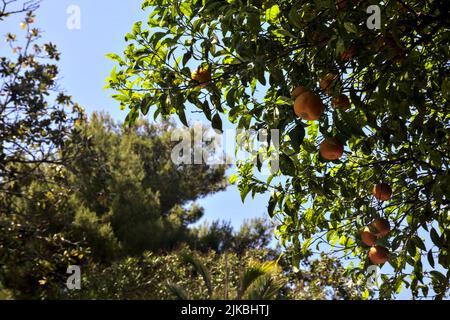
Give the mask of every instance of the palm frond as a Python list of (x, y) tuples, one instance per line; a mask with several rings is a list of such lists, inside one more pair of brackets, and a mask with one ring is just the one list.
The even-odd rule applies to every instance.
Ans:
[(284, 282), (280, 280), (275, 278), (270, 274), (266, 274), (257, 278), (248, 289), (246, 294), (246, 298), (250, 300), (272, 300), (277, 298), (277, 296), (284, 286)]
[(239, 291), (238, 296), (238, 298), (241, 298), (244, 293), (257, 278), (265, 274), (264, 270), (259, 266), (255, 265), (253, 266), (247, 267), (243, 274), (241, 278)]
[(238, 294), (238, 298), (241, 298), (247, 289), (260, 277), (267, 274), (276, 274), (279, 270), (277, 263), (278, 262), (268, 261), (263, 263), (258, 262), (250, 264), (246, 269), (243, 274), (241, 278), (241, 282)]
[(184, 262), (187, 263), (191, 264), (196, 272), (201, 275), (204, 281), (207, 288), (209, 297), (211, 297), (213, 292), (211, 279), (209, 271), (200, 259), (199, 259), (195, 256), (191, 254), (186, 253), (181, 256), (181, 257)]
[(175, 296), (177, 300), (189, 300), (189, 297), (187, 293), (183, 288), (178, 285), (174, 283), (170, 283), (170, 282), (166, 284), (166, 285), (169, 291)]

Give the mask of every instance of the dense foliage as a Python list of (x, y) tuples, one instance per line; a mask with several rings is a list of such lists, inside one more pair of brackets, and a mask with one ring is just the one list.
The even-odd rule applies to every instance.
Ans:
[[(389, 263), (394, 272), (384, 275), (379, 297), (390, 298), (404, 286), (410, 288), (413, 295), (444, 297), (448, 294), (450, 274), (450, 205), (449, 78), (449, 22), (447, 1), (372, 1), (200, 0), (145, 0), (141, 7), (149, 11), (148, 21), (137, 22), (125, 37), (128, 43), (123, 55), (109, 54), (117, 63), (108, 80), (109, 86), (118, 92), (114, 96), (128, 111), (127, 123), (133, 123), (141, 114), (167, 117), (174, 113), (187, 125), (186, 110), (200, 110), (216, 129), (222, 129), (222, 118), (226, 117), (241, 129), (280, 129), (282, 137), (279, 150), (269, 149), (272, 153), (279, 151), (280, 170), (263, 181), (253, 174), (254, 158), (240, 164), (238, 184), (243, 197), (252, 192), (271, 192), (268, 214), (282, 221), (276, 232), (283, 244), (293, 244), (292, 264), (296, 267), (299, 253), (330, 250), (356, 260), (347, 267), (354, 276), (362, 278), (368, 265), (367, 248), (360, 242), (359, 231), (376, 218), (387, 218), (393, 231), (378, 243), (390, 250)], [(318, 121), (307, 121), (295, 117), (290, 91), (300, 85), (319, 95), (326, 107)], [(333, 136), (345, 145), (344, 156), (335, 161), (326, 161), (318, 153), (320, 141)], [(371, 192), (373, 185), (381, 182), (389, 184), (394, 191), (390, 201), (376, 201)], [(368, 5), (377, 5), (380, 10), (380, 29), (368, 29)], [(350, 110), (332, 108), (332, 100), (344, 94), (350, 99)], [(319, 86), (320, 81), (328, 74), (334, 75), (329, 85)]]
[[(0, 272), (2, 298), (164, 299), (181, 298), (174, 293), (184, 290), (186, 297), (198, 299), (223, 298), (226, 286), (229, 299), (244, 298), (264, 299), (285, 298), (362, 298), (365, 291), (364, 283), (355, 284), (337, 261), (329, 258), (311, 259), (304, 257), (301, 271), (294, 274), (277, 249), (269, 249), (273, 234), (272, 227), (263, 220), (255, 219), (246, 222), (236, 233), (229, 223), (216, 221), (189, 228), (203, 216), (203, 209), (192, 202), (200, 197), (224, 189), (226, 166), (187, 165), (176, 168), (170, 157), (173, 143), (169, 138), (174, 127), (169, 123), (151, 125), (143, 121), (129, 129), (117, 124), (107, 115), (94, 113), (89, 121), (78, 125), (77, 134), (71, 137), (60, 152), (71, 155), (65, 165), (43, 164), (29, 178), (29, 184), (21, 183), (18, 195), (1, 197)], [(68, 275), (66, 271), (69, 265), (80, 265), (82, 272), (81, 290), (67, 290), (65, 286)], [(189, 265), (193, 258), (201, 261), (211, 280), (207, 285)], [(243, 276), (246, 280), (245, 291), (241, 285)]]
[[(11, 50), (9, 54), (0, 58), (0, 76), (1, 82), (0, 93), (0, 186), (2, 192), (15, 193), (15, 186), (21, 185), (21, 179), (25, 179), (28, 174), (44, 163), (61, 163), (65, 160), (53, 158), (55, 151), (63, 145), (73, 128), (73, 123), (82, 117), (82, 109), (71, 101), (71, 97), (65, 94), (57, 85), (55, 81), (58, 74), (58, 68), (55, 63), (59, 60), (59, 54), (55, 46), (51, 43), (40, 44), (40, 32), (37, 28), (33, 28), (34, 17), (33, 12), (29, 10), (22, 23), (22, 33), (26, 34), (23, 41), (15, 34), (9, 33), (5, 35), (7, 46)], [(7, 16), (7, 12), (2, 11), (1, 17)]]
[(90, 267), (90, 271), (83, 279), (84, 286), (82, 290), (68, 292), (66, 296), (71, 298), (122, 299), (279, 299), (357, 299), (366, 298), (365, 283), (355, 283), (345, 274), (345, 270), (337, 260), (324, 256), (317, 259), (303, 259), (300, 272), (292, 272), (286, 259), (274, 257), (274, 251), (269, 249), (255, 250), (248, 250), (241, 255), (232, 252), (220, 253), (211, 250), (203, 254), (183, 247), (167, 254), (157, 254), (146, 252), (138, 257), (130, 257), (120, 260), (105, 268), (97, 265)]

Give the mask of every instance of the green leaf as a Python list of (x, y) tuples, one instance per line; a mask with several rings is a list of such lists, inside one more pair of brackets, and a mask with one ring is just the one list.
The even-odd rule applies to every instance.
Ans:
[(412, 238), (414, 239), (413, 240), (416, 246), (421, 249), (421, 250), (426, 251), (426, 248), (424, 243), (422, 239), (417, 236), (416, 236)]
[(362, 300), (367, 300), (369, 298), (370, 294), (369, 290), (366, 289), (363, 293), (361, 297), (362, 297)]
[(431, 249), (430, 249), (427, 254), (427, 258), (429, 263), (432, 268), (434, 268), (435, 265), (434, 260), (433, 254)]
[(402, 277), (398, 277), (395, 282), (394, 287), (395, 292), (398, 294), (401, 292), (402, 287), (403, 283), (403, 279)]
[(336, 53), (339, 54), (343, 52), (344, 52), (345, 48), (345, 46), (344, 42), (342, 38), (339, 38), (336, 44)]
[(159, 31), (161, 32), (155, 32), (150, 38), (150, 43), (155, 47), (157, 47), (159, 41), (166, 35), (167, 35), (167, 32), (163, 32)]
[(241, 200), (244, 203), (246, 197), (250, 191), (250, 189), (248, 185), (239, 185), (238, 188), (240, 192)]
[(441, 284), (446, 284), (447, 282), (447, 278), (441, 272), (434, 270), (432, 271), (430, 271), (430, 273), (433, 279), (434, 279)]
[(141, 32), (141, 27), (142, 23), (143, 22), (140, 21), (136, 22), (133, 26), (132, 32), (134, 36), (135, 35), (142, 33)]
[(193, 54), (189, 51), (187, 52), (183, 55), (182, 63), (184, 67), (185, 65), (186, 67), (187, 62), (191, 59), (192, 55)]
[(150, 95), (148, 94), (147, 93), (141, 101), (140, 109), (143, 115), (147, 115), (147, 114), (152, 103), (152, 100)]
[(106, 54), (105, 57), (107, 57), (109, 59), (120, 62), (121, 60), (121, 58), (116, 54), (110, 53), (112, 54)]
[(131, 33), (127, 33), (125, 36), (125, 41), (127, 41), (135, 39), (136, 37), (135, 35)]
[(290, 32), (286, 30), (282, 29), (278, 29), (271, 32), (278, 37), (286, 36), (293, 39), (295, 39), (299, 38)]
[(238, 176), (235, 174), (234, 174), (230, 176), (229, 179), (230, 184), (235, 184), (237, 180)]
[(421, 289), (423, 294), (423, 296), (427, 297), (428, 296), (429, 288), (427, 286), (423, 286)]
[(295, 175), (295, 166), (292, 159), (290, 157), (283, 153), (281, 153), (279, 159), (280, 161), (279, 166), (281, 171), (284, 175), (293, 176)]
[(189, 2), (182, 1), (180, 5), (180, 10), (185, 16), (189, 17), (193, 14), (192, 13), (191, 3)]
[(226, 99), (227, 103), (230, 108), (234, 108), (235, 104), (235, 96), (236, 88), (233, 87), (233, 88), (228, 91), (226, 95)]
[(313, 238), (310, 238), (306, 239), (303, 243), (302, 247), (301, 251), (302, 249), (302, 254), (305, 255), (308, 253), (309, 247), (311, 243), (312, 239)]
[(430, 232), (430, 236), (432, 241), (436, 246), (441, 247), (442, 245), (442, 243), (440, 237), (437, 232), (434, 228), (431, 228)]
[(415, 256), (416, 252), (416, 247), (414, 243), (412, 242), (414, 241), (408, 241), (407, 246), (407, 250), (408, 252), (411, 256)]
[(353, 23), (349, 22), (344, 22), (344, 28), (349, 32), (353, 33), (357, 33), (357, 28)]
[(298, 122), (296, 126), (289, 132), (290, 141), (291, 145), (295, 152), (298, 152), (305, 136), (305, 129), (301, 122)]
[(271, 23), (275, 23), (280, 13), (280, 9), (278, 5), (276, 4), (266, 10), (266, 21)]
[(348, 112), (339, 112), (339, 118), (343, 120), (342, 121), (345, 127), (354, 135), (361, 136), (365, 137), (366, 135), (362, 129), (361, 126), (361, 122), (357, 121), (355, 121), (355, 114), (351, 114)]
[(177, 111), (178, 117), (179, 115), (180, 120), (183, 124), (184, 125), (187, 127), (189, 126), (186, 118), (185, 112), (183, 106), (181, 106)]
[(271, 219), (274, 215), (274, 210), (276, 205), (278, 201), (277, 193), (273, 191), (269, 200), (268, 209), (268, 213)]
[(300, 2), (298, 2), (294, 4), (288, 14), (288, 20), (291, 25), (299, 29), (301, 29), (303, 28), (302, 19), (298, 12), (299, 7), (303, 4)]
[(212, 126), (213, 128), (222, 132), (222, 121), (220, 115), (217, 113), (215, 113), (212, 119)]

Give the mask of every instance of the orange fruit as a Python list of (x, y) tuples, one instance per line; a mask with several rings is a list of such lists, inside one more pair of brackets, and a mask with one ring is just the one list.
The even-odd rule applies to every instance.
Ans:
[(308, 90), (304, 87), (302, 86), (298, 86), (291, 92), (291, 96), (295, 99), (301, 94), (307, 91)]
[(348, 97), (346, 95), (342, 94), (338, 96), (333, 98), (332, 101), (332, 106), (337, 109), (341, 109), (345, 111), (345, 110), (349, 109), (350, 105), (350, 101)]
[(355, 44), (352, 44), (350, 47), (341, 53), (340, 58), (343, 61), (348, 61), (353, 58), (356, 54), (357, 52), (357, 48)]
[(398, 49), (397, 51), (396, 49), (396, 55), (393, 59), (394, 62), (397, 63), (401, 64), (405, 62), (406, 60), (406, 56), (403, 50), (402, 49)]
[(324, 91), (327, 95), (331, 95), (333, 92), (333, 88), (334, 86), (339, 80), (337, 75), (333, 73), (329, 73), (319, 80), (319, 85), (323, 92)]
[(389, 250), (381, 246), (374, 246), (369, 249), (368, 256), (369, 259), (372, 263), (377, 265), (382, 264), (388, 261), (389, 259)]
[(377, 39), (375, 43), (375, 47), (379, 50), (383, 49), (385, 46), (386, 45), (385, 38), (383, 35), (380, 35)]
[(191, 73), (191, 79), (199, 83), (198, 86), (203, 87), (205, 87), (211, 79), (211, 72), (209, 68), (210, 67), (200, 67), (195, 71)]
[(322, 157), (326, 160), (335, 160), (339, 159), (342, 155), (344, 151), (344, 146), (337, 138), (333, 137), (332, 138), (328, 138), (326, 139), (320, 144), (319, 148), (319, 152)]
[(329, 36), (322, 32), (316, 30), (311, 33), (311, 39), (312, 43), (320, 45), (325, 45), (328, 41), (330, 38)]
[(345, 9), (347, 6), (347, 2), (349, 1), (345, 0), (337, 0), (334, 2), (336, 2), (336, 6), (337, 10), (340, 10), (338, 11)]
[(318, 95), (310, 91), (306, 90), (298, 96), (296, 98), (294, 104), (294, 111), (297, 117), (302, 118), (306, 120), (318, 120), (324, 111), (325, 108), (321, 99)]
[(392, 189), (389, 184), (384, 183), (381, 183), (374, 185), (372, 192), (373, 196), (377, 199), (381, 201), (386, 201), (390, 199), (392, 195)]
[(380, 237), (383, 237), (389, 234), (390, 230), (390, 224), (388, 220), (383, 218), (378, 218), (380, 219), (375, 219), (371, 224), (372, 227), (377, 231), (376, 235)]
[(371, 231), (369, 227), (365, 227), (361, 233), (361, 241), (368, 246), (374, 246), (377, 238)]

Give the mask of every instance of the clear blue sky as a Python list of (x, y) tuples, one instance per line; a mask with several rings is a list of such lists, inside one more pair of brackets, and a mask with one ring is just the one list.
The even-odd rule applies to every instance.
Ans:
[[(37, 13), (36, 26), (44, 31), (44, 40), (54, 42), (62, 54), (60, 64), (60, 85), (89, 113), (96, 111), (105, 111), (112, 115), (116, 120), (123, 121), (126, 115), (126, 111), (121, 111), (117, 102), (109, 97), (113, 92), (104, 90), (105, 79), (115, 64), (104, 56), (111, 53), (121, 54), (125, 46), (124, 35), (131, 30), (133, 23), (138, 20), (146, 20), (146, 15), (140, 8), (142, 0), (44, 0)], [(268, 196), (258, 196), (254, 199), (248, 197), (245, 204), (241, 203), (239, 192), (235, 186), (230, 186), (227, 190), (208, 197), (198, 202), (205, 208), (205, 218), (209, 220), (220, 219), (230, 220), (235, 228), (241, 225), (244, 219), (265, 215), (268, 200)], [(70, 5), (78, 5), (81, 11), (81, 30), (70, 30), (65, 26), (69, 15), (65, 12)], [(12, 18), (0, 23), (0, 35), (10, 31), (17, 32), (20, 36), (19, 20)], [(4, 50), (9, 50), (2, 41), (0, 48), (0, 53), (4, 55)], [(398, 298), (408, 298), (409, 294), (404, 291)], [(391, 272), (392, 268), (388, 267), (383, 272)]]

